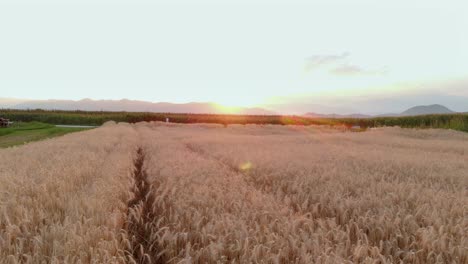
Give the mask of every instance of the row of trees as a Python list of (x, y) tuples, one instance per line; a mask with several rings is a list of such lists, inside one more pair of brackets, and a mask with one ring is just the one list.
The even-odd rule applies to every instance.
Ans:
[(387, 117), (365, 118), (361, 119), (355, 118), (331, 119), (317, 118), (310, 118), (299, 116), (291, 116), (249, 115), (230, 115), (208, 114), (154, 113), (112, 112), (63, 111), (29, 110), (7, 110), (0, 110), (0, 116), (16, 121), (21, 121), (25, 122), (36, 121), (54, 124), (87, 125), (100, 125), (110, 120), (118, 122), (127, 122), (134, 123), (144, 121), (165, 121), (168, 117), (170, 122), (179, 123), (215, 123), (227, 125), (230, 124), (267, 124), (290, 125), (320, 125), (343, 126), (349, 127), (358, 125), (362, 128), (389, 126), (398, 126), (408, 128), (442, 128), (459, 130), (468, 132), (468, 114), (453, 114), (414, 116), (400, 117)]
[(463, 131), (468, 132), (468, 114), (435, 114), (433, 115), (412, 116), (396, 117), (381, 117), (366, 119), (360, 119), (359, 123), (366, 127), (398, 126), (408, 128), (438, 128), (451, 129)]
[(169, 118), (170, 122), (179, 123), (207, 123), (230, 124), (275, 124), (284, 125), (288, 124), (305, 125), (334, 125), (336, 122), (330, 119), (313, 119), (304, 117), (296, 116), (250, 115), (235, 115), (213, 114), (192, 114), (170, 113), (146, 113), (124, 112), (98, 112), (76, 111), (57, 111), (35, 110), (7, 110), (0, 110), (1, 115), (13, 120), (26, 122), (35, 121), (54, 124), (92, 125), (100, 125), (107, 121), (112, 120), (118, 122), (127, 122), (134, 123), (144, 121), (166, 121), (166, 118)]

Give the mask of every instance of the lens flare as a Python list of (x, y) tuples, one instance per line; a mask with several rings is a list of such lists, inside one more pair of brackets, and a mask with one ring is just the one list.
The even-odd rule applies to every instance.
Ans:
[(253, 166), (253, 164), (249, 161), (247, 162), (246, 162), (240, 165), (239, 168), (242, 171), (246, 171), (250, 170)]

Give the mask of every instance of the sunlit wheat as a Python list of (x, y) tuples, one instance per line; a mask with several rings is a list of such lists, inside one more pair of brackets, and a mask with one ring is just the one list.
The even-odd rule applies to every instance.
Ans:
[(109, 124), (102, 128), (70, 135), (56, 139), (0, 151), (0, 262), (59, 263), (306, 263), (468, 263), (468, 134), (445, 130), (408, 130), (396, 128), (384, 128), (355, 133), (322, 127), (237, 125), (225, 127), (216, 125), (179, 125), (160, 123), (139, 123), (135, 125)]

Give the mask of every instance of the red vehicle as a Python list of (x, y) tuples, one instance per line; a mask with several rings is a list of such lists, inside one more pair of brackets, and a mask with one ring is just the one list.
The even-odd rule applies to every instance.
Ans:
[(8, 127), (11, 123), (9, 119), (1, 118), (0, 116), (0, 127)]

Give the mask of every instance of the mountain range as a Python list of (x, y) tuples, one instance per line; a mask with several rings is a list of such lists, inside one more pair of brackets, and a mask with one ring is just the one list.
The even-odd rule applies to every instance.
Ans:
[(275, 115), (275, 112), (260, 108), (228, 107), (213, 103), (204, 103), (196, 102), (176, 104), (176, 103), (159, 102), (155, 103), (145, 101), (129, 100), (125, 99), (121, 100), (99, 100), (85, 99), (77, 101), (69, 100), (32, 100), (4, 99), (0, 98), (0, 108), (21, 109), (19, 110), (33, 109), (56, 110), (64, 110), (73, 111), (77, 110), (88, 111), (114, 111), (137, 112), (158, 112), (208, 114), (231, 113), (246, 115)]
[(419, 106), (412, 107), (400, 113), (390, 113), (378, 115), (352, 114), (347, 115), (331, 114), (306, 113), (305, 116), (309, 117), (320, 118), (361, 118), (384, 117), (390, 117), (395, 116), (393, 117), (404, 116), (413, 116), (433, 114), (444, 114), (457, 113), (453, 111), (442, 105), (436, 104), (431, 105), (427, 105)]
[[(194, 102), (177, 104), (175, 103), (159, 102), (155, 103), (151, 102), (124, 99), (122, 100), (99, 100), (85, 99), (77, 101), (69, 100), (29, 100), (5, 98), (0, 98), (0, 108), (17, 109), (23, 110), (30, 109), (59, 110), (67, 110), (72, 111), (76, 110), (89, 111), (114, 111), (137, 112), (160, 112), (183, 113), (208, 114), (232, 113), (244, 115), (276, 115), (277, 113), (271, 110), (257, 107), (252, 108), (240, 107), (228, 107), (213, 103)], [(409, 116), (431, 114), (447, 114), (455, 112), (442, 105), (434, 104), (435, 105), (417, 106), (408, 109), (400, 113), (391, 113), (373, 116), (358, 113), (345, 115), (333, 114), (306, 113), (304, 116), (316, 118), (367, 118), (379, 116)]]

